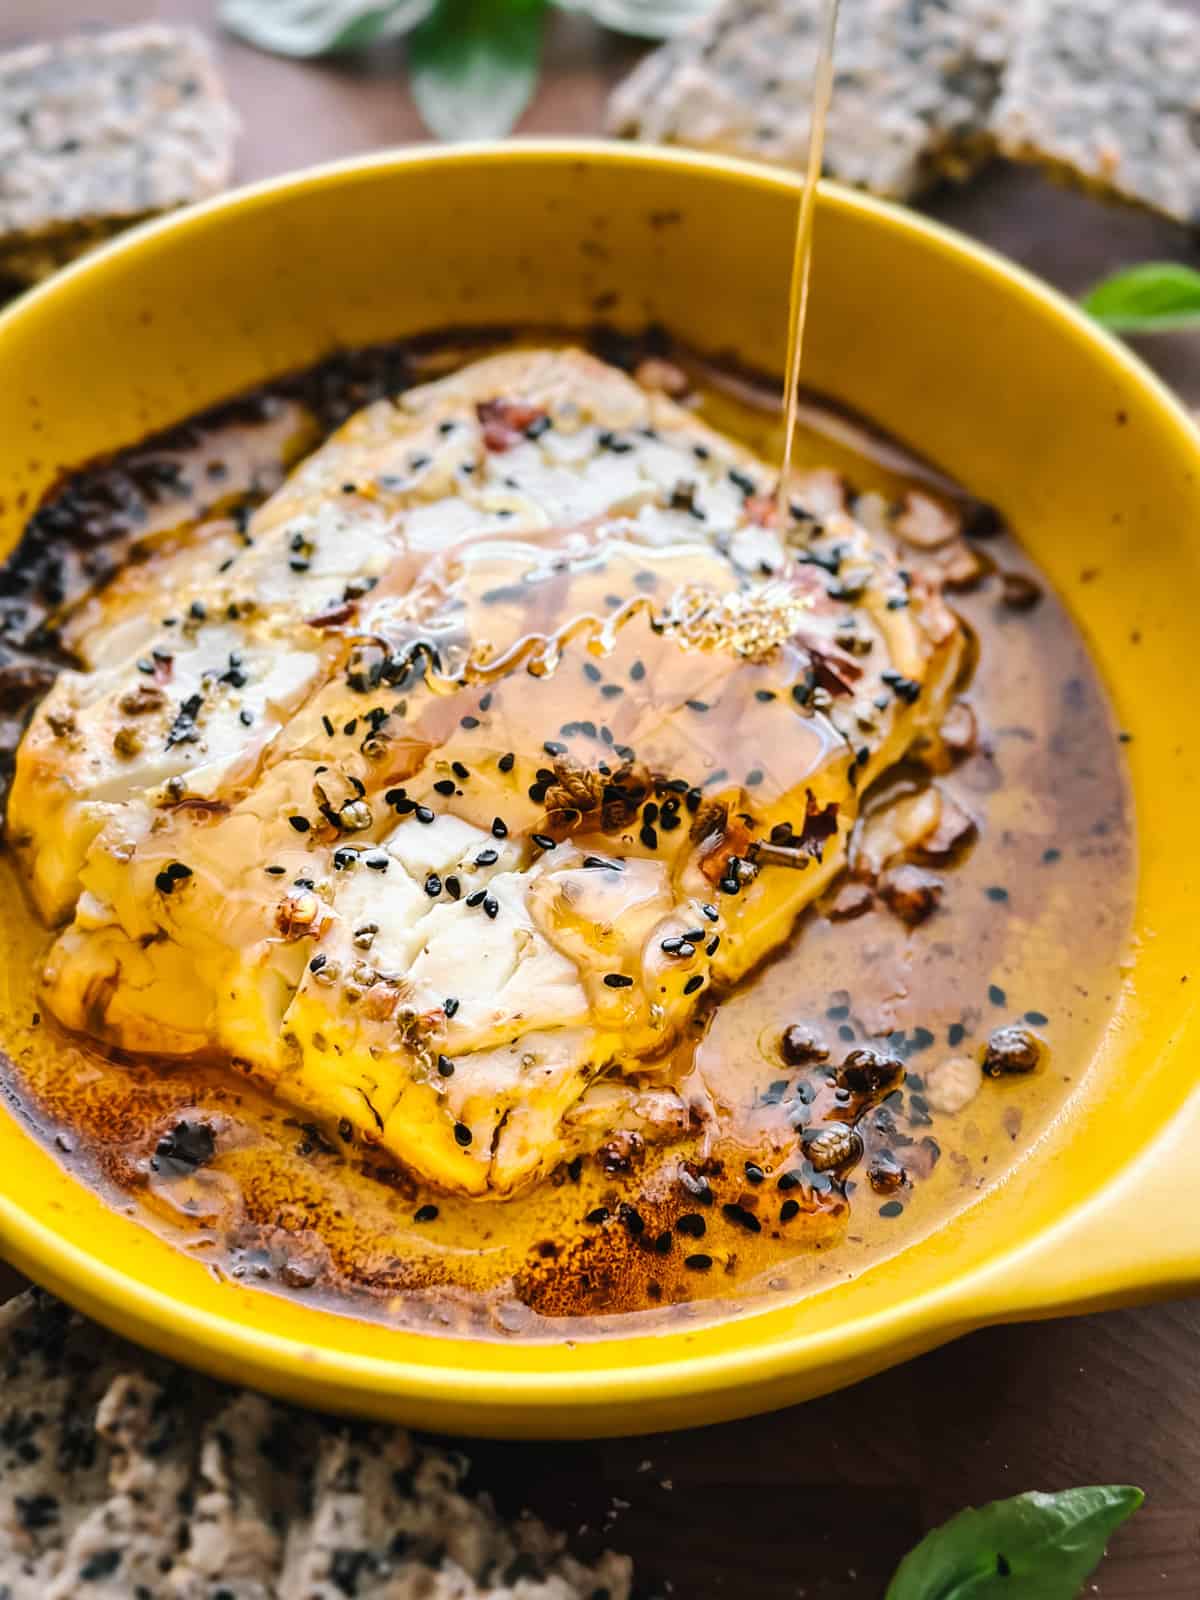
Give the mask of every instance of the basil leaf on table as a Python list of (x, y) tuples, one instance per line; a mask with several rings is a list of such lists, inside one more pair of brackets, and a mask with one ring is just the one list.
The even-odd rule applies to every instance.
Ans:
[(424, 122), (438, 137), (454, 140), (495, 137), (509, 132), (529, 102), (538, 78), (546, 0), (511, 0), (505, 5), (492, 0), (438, 0), (430, 16), (410, 35), (408, 50), (411, 89)]
[(681, 33), (714, 8), (716, 0), (555, 0), (564, 9), (585, 11), (605, 27), (634, 36), (658, 40), (669, 38)]
[(1139, 265), (1117, 273), (1092, 289), (1082, 300), (1083, 308), (1111, 331), (1118, 333), (1142, 333), (1200, 328), (1200, 273), (1179, 263), (1159, 262)]
[(263, 50), (295, 57), (309, 57), (364, 48), (381, 35), (404, 32), (420, 23), (433, 8), (434, 0), (221, 0), (218, 13), (222, 25)]
[(1033, 1600), (1076, 1600), (1081, 1587), (1100, 1560), (1111, 1532), (1143, 1503), (1143, 1491), (1130, 1486), (1092, 1486), (1051, 1494), (1032, 1492), (962, 1512), (931, 1533), (903, 1560), (886, 1592), (885, 1600)]

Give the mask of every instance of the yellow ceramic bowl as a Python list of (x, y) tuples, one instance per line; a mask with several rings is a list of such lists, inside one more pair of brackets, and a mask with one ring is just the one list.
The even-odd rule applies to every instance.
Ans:
[[(78, 1186), (26, 1132), (16, 1106), (0, 1111), (0, 1250), (34, 1277), (135, 1339), (223, 1375), (306, 1402), (465, 1432), (559, 1436), (631, 1432), (705, 1422), (782, 1404), (845, 1384), (986, 1322), (1047, 1315), (1171, 1293), (1200, 1280), (1200, 932), (1200, 733), (1194, 655), (1200, 605), (1200, 434), (1147, 371), (1061, 299), (1005, 262), (907, 213), (830, 187), (821, 195), (807, 379), (919, 445), (1009, 516), (1086, 631), (1127, 730), (1141, 850), (1135, 950), (1111, 1028), (1069, 1109), (1007, 1181), (929, 1239), (859, 1277), (792, 1305), (690, 1332), (566, 1346), (505, 1346), (400, 1333), (223, 1282)], [(798, 182), (732, 161), (612, 146), (511, 145), (382, 155), (256, 187), (140, 230), (74, 267), (0, 316), (0, 549), (12, 546), (28, 511), (57, 472), (331, 349), (458, 323), (588, 322), (596, 312), (634, 328), (656, 318), (695, 344), (778, 370)]]

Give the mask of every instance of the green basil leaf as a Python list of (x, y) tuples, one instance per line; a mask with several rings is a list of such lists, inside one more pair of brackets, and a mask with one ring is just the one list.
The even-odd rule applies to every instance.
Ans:
[(964, 1511), (930, 1534), (903, 1560), (886, 1592), (885, 1600), (1017, 1600), (1075, 1600), (1082, 1585), (1098, 1563), (1113, 1530), (1143, 1503), (1143, 1491), (1129, 1486), (1080, 1487), (1056, 1494), (1033, 1492)]
[(299, 58), (362, 49), (380, 36), (406, 31), (421, 22), (433, 8), (434, 0), (221, 0), (218, 15), (224, 26), (257, 47), (275, 53)]
[(1082, 300), (1083, 308), (1112, 332), (1139, 333), (1176, 330), (1200, 327), (1200, 273), (1182, 264), (1164, 262), (1139, 265), (1117, 273), (1092, 289)]
[(613, 30), (640, 37), (659, 40), (681, 33), (714, 8), (716, 0), (555, 0), (562, 8), (588, 11), (596, 21)]
[(439, 137), (450, 140), (498, 137), (510, 131), (532, 97), (539, 69), (546, 0), (510, 0), (504, 5), (492, 0), (439, 0), (429, 18), (411, 35), (408, 47), (410, 76), (414, 99), (425, 123)]

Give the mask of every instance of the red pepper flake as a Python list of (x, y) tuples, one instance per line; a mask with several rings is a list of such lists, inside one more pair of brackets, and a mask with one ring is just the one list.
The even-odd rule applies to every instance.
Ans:
[(482, 428), (485, 447), (495, 453), (505, 452), (523, 441), (533, 428), (532, 437), (536, 437), (550, 422), (543, 409), (524, 402), (495, 398), (476, 405), (476, 413)]

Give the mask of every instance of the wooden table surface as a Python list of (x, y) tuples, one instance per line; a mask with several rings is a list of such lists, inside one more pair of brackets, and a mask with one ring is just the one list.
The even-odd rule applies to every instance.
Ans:
[[(1135, 1482), (1147, 1489), (1148, 1505), (1117, 1539), (1090, 1592), (1110, 1600), (1197, 1600), (1200, 1584), (1200, 1299), (1149, 1308), (981, 1332), (839, 1395), (754, 1421), (685, 1434), (587, 1445), (471, 1445), (476, 1481), (510, 1511), (527, 1503), (553, 1523), (634, 1554), (645, 1591), (708, 1600), (754, 1594), (758, 1600), (877, 1600), (895, 1563), (928, 1527), (965, 1505), (1026, 1490), (1105, 1481)], [(355, 63), (298, 65), (262, 55), (222, 37), (218, 50), (245, 127), (237, 176), (249, 180), (316, 161), (422, 137), (397, 47), (388, 46)], [(997, 247), (1072, 293), (1124, 262), (1156, 258), (1197, 261), (1197, 249), (1180, 230), (1132, 212), (1109, 210), (1049, 186), (1032, 174), (998, 166), (964, 190), (936, 195), (927, 210)], [(532, 133), (598, 132), (606, 91), (638, 56), (638, 46), (561, 15), (553, 23), (541, 89), (521, 128)], [(0, 46), (91, 22), (125, 22), (152, 16), (212, 25), (209, 0), (0, 0)], [(1147, 342), (1142, 352), (1192, 403), (1200, 405), (1200, 337)]]

